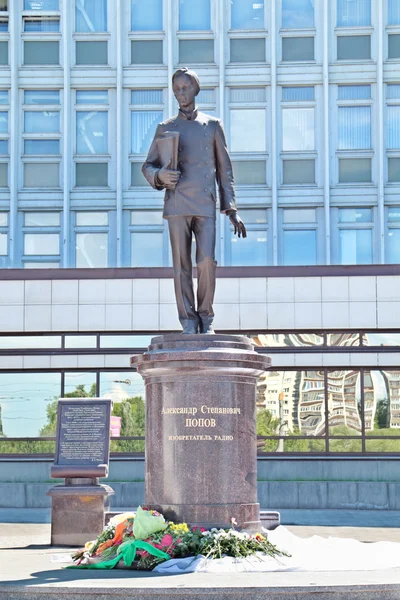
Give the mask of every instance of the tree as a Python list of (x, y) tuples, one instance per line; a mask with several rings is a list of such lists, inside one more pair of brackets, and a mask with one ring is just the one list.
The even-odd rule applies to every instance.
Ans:
[(374, 429), (382, 429), (387, 427), (388, 423), (388, 409), (389, 407), (387, 398), (377, 401), (375, 416), (374, 419)]
[[(280, 422), (279, 418), (274, 417), (270, 411), (266, 409), (262, 409), (257, 412), (256, 419), (256, 431), (257, 435), (264, 436), (276, 436), (278, 433)], [(263, 445), (261, 447), (261, 439), (260, 441), (260, 447), (259, 449), (263, 452), (275, 452), (277, 448), (278, 444), (278, 440), (262, 440)]]
[[(145, 405), (142, 396), (135, 396), (137, 397), (128, 398), (114, 404), (112, 415), (117, 416), (121, 418), (121, 428), (120, 433), (121, 437), (130, 436), (145, 436)], [(144, 441), (140, 440), (112, 440), (111, 445), (111, 451), (118, 452), (144, 452)]]
[(0, 436), (3, 437), (4, 435), (3, 429), (2, 418), (1, 413), (2, 415), (2, 408), (0, 404)]

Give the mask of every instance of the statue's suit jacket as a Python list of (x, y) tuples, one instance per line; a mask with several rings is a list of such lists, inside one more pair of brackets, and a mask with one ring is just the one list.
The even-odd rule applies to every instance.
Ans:
[(235, 194), (233, 184), (232, 165), (228, 153), (224, 131), (220, 120), (195, 110), (190, 120), (180, 111), (177, 116), (162, 122), (158, 126), (146, 160), (142, 168), (142, 172), (152, 187), (159, 190), (163, 189), (157, 179), (157, 172), (161, 168), (156, 141), (161, 134), (168, 131), (179, 131), (178, 169), (182, 174), (174, 190), (166, 188), (163, 217), (168, 218), (174, 216), (192, 216), (215, 217), (216, 211), (216, 184), (218, 184), (220, 205), (221, 212), (232, 211), (236, 212)]

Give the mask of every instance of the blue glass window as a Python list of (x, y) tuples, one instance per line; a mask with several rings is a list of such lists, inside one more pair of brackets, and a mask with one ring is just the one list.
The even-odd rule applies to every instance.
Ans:
[(131, 0), (131, 31), (159, 31), (163, 29), (162, 6), (162, 0)]
[(108, 90), (77, 90), (76, 95), (76, 104), (108, 104)]
[(163, 266), (163, 232), (154, 232), (145, 231), (141, 232), (131, 232), (131, 267), (152, 267)]
[(398, 0), (388, 0), (388, 24), (391, 25), (396, 25), (400, 24), (400, 1)]
[(390, 99), (400, 99), (400, 84), (388, 84), (387, 87), (387, 98)]
[(24, 104), (47, 105), (60, 104), (60, 94), (59, 90), (32, 90), (24, 92)]
[(0, 140), (0, 154), (3, 155), (7, 155), (8, 153), (8, 140)]
[(282, 28), (291, 29), (299, 29), (314, 27), (314, 0), (282, 0)]
[(290, 102), (291, 101), (295, 102), (298, 101), (312, 101), (315, 99), (314, 86), (298, 86), (294, 87), (282, 87), (282, 100)]
[(162, 120), (163, 115), (162, 111), (132, 111), (132, 147), (131, 149), (133, 154), (143, 154), (147, 152), (154, 136), (157, 126)]
[(231, 29), (264, 29), (264, 0), (231, 0)]
[(316, 230), (299, 230), (287, 230), (283, 231), (283, 265), (313, 265), (317, 263)]
[(24, 32), (60, 32), (60, 23), (58, 19), (37, 19), (33, 20), (24, 19)]
[(60, 140), (49, 140), (46, 139), (42, 140), (24, 140), (24, 154), (31, 155), (56, 155), (60, 154)]
[(24, 10), (59, 10), (59, 0), (24, 0)]
[(340, 264), (368, 264), (372, 263), (372, 229), (342, 229), (339, 233), (340, 257)]
[(247, 238), (244, 240), (239, 239), (231, 232), (231, 266), (262, 266), (267, 265), (267, 231), (247, 230)]
[(0, 112), (0, 133), (8, 133), (8, 112)]
[(372, 221), (372, 208), (347, 208), (345, 209), (339, 209), (339, 222), (344, 223), (358, 223), (362, 222), (363, 223)]
[(400, 263), (400, 229), (390, 229), (388, 233), (387, 256), (388, 262), (391, 264), (395, 264)]
[(103, 32), (107, 31), (107, 0), (76, 0), (76, 32)]
[(45, 111), (41, 112), (37, 111), (25, 111), (24, 115), (25, 133), (55, 133), (60, 131), (60, 112), (51, 112)]
[(348, 100), (371, 99), (371, 85), (338, 85), (338, 100)]
[(396, 149), (400, 148), (400, 106), (394, 105), (396, 106), (387, 106), (387, 149)]
[(179, 30), (211, 30), (210, 15), (210, 0), (186, 0), (179, 0)]
[(371, 148), (371, 106), (341, 106), (338, 110), (338, 149), (367, 149)]
[(337, 26), (342, 27), (367, 26), (371, 25), (371, 0), (337, 0)]
[(8, 90), (0, 90), (0, 104), (8, 104), (9, 102), (9, 97)]
[(103, 111), (102, 112), (98, 111), (84, 112), (79, 111), (77, 114), (77, 154), (107, 154), (108, 150), (108, 113)]
[(131, 103), (136, 105), (157, 104), (162, 104), (163, 102), (162, 89), (144, 89), (142, 90), (132, 90), (131, 95)]

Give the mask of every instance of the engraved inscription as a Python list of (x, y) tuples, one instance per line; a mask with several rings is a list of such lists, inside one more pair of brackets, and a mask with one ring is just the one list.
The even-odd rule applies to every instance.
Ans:
[[(179, 415), (191, 415), (182, 421), (182, 425), (187, 428), (203, 428), (207, 429), (219, 427), (218, 418), (211, 417), (211, 415), (226, 416), (241, 415), (241, 408), (237, 407), (211, 407), (203, 404), (200, 408), (200, 413), (206, 417), (196, 416), (199, 411), (198, 407), (162, 407), (161, 414), (166, 416)], [(231, 435), (169, 435), (168, 438), (169, 441), (231, 441), (235, 438)]]
[(107, 407), (103, 404), (87, 403), (89, 404), (71, 405), (66, 405), (62, 407), (60, 433), (58, 451), (58, 465), (77, 464), (84, 465), (101, 464), (107, 461), (106, 451), (109, 433), (106, 429), (107, 419)]

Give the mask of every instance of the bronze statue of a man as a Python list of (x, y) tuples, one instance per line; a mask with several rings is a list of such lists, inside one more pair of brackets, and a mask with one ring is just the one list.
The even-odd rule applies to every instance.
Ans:
[[(220, 120), (198, 111), (194, 103), (200, 89), (199, 79), (196, 73), (185, 68), (176, 70), (172, 78), (173, 91), (179, 105), (178, 115), (159, 124), (142, 170), (144, 175), (152, 187), (158, 190), (166, 189), (163, 216), (168, 221), (173, 260), (175, 293), (179, 318), (185, 334), (213, 333), (212, 325), (214, 317), (213, 307), (216, 273), (215, 248), (216, 236), (216, 182), (219, 190), (220, 212), (228, 215), (234, 227), (234, 233), (246, 238), (246, 227), (237, 214), (232, 167), (228, 152), (224, 131)], [(178, 159), (178, 170), (170, 169), (171, 164), (161, 165), (157, 141), (168, 132), (179, 132)], [(197, 304), (196, 310), (193, 287), (191, 249), (193, 233), (196, 241), (196, 259), (198, 279)]]

